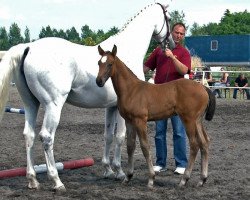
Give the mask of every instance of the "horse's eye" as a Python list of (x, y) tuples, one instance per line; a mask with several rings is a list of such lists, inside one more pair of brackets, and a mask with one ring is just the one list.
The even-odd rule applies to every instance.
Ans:
[(107, 65), (110, 69), (112, 67), (112, 63), (110, 63)]

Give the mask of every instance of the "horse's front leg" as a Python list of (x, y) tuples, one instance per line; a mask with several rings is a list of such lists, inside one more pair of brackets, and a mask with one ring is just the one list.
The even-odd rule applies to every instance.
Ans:
[(103, 154), (102, 163), (103, 164), (105, 169), (104, 176), (105, 178), (109, 178), (114, 176), (114, 173), (110, 165), (110, 151), (113, 140), (114, 133), (116, 120), (116, 111), (115, 113), (116, 107), (112, 107), (110, 108), (106, 108), (105, 111), (105, 121), (104, 140), (104, 150)]
[(114, 157), (112, 165), (113, 165), (116, 172), (116, 178), (120, 180), (123, 180), (125, 177), (126, 176), (122, 169), (121, 164), (121, 156), (122, 146), (124, 142), (125, 139), (126, 129), (125, 121), (121, 116), (118, 110), (116, 110), (117, 114), (117, 128), (115, 136), (115, 148)]
[(44, 150), (48, 173), (48, 177), (54, 182), (54, 186), (53, 189), (57, 191), (64, 191), (66, 190), (64, 185), (61, 181), (59, 177), (54, 158), (53, 148), (54, 142), (54, 138), (55, 132), (59, 123), (62, 105), (58, 104), (51, 103), (50, 105), (46, 105), (45, 108), (45, 113), (44, 120), (41, 131), (39, 134), (41, 140), (43, 145)]

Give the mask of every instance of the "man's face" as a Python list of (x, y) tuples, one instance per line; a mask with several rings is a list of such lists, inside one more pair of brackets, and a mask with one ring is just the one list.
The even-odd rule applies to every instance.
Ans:
[(176, 25), (173, 30), (172, 33), (173, 41), (174, 39), (175, 43), (179, 44), (183, 39), (185, 36), (185, 30), (183, 26), (177, 25)]

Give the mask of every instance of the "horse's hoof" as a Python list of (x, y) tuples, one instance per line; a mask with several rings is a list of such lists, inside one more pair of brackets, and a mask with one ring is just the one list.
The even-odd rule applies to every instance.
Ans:
[(129, 182), (128, 177), (127, 179), (126, 175), (122, 182), (122, 185), (126, 185), (127, 186)]
[(66, 189), (64, 185), (62, 185), (58, 187), (54, 187), (53, 190), (57, 193), (62, 193), (66, 192)]
[(126, 176), (126, 175), (123, 171), (119, 173), (117, 173), (116, 178), (118, 180), (124, 180)]
[(107, 171), (105, 171), (104, 174), (104, 178), (111, 178), (109, 179), (114, 178), (115, 178), (115, 173), (111, 170)]
[(36, 181), (28, 184), (28, 188), (31, 189), (40, 190), (40, 186), (39, 182)]

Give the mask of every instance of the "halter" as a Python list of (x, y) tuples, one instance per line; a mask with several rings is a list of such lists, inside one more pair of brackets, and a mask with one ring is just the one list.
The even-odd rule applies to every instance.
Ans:
[(157, 33), (152, 35), (155, 36), (159, 35), (162, 31), (164, 27), (165, 23), (166, 23), (167, 29), (166, 37), (160, 42), (157, 43), (160, 44), (162, 49), (166, 50), (166, 49), (168, 46), (167, 38), (168, 39), (170, 35), (170, 29), (168, 21), (168, 18), (166, 14), (167, 11), (165, 10), (163, 5), (159, 3), (156, 4), (160, 5), (163, 11), (164, 18), (164, 22), (162, 27), (160, 31)]

